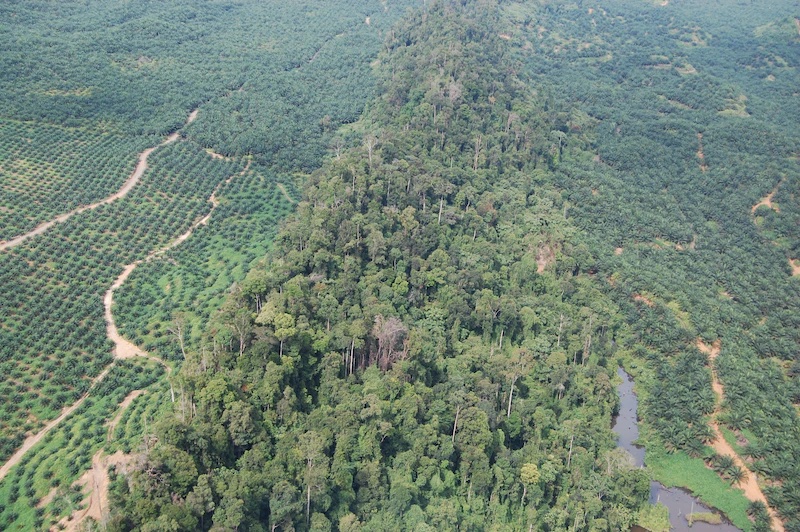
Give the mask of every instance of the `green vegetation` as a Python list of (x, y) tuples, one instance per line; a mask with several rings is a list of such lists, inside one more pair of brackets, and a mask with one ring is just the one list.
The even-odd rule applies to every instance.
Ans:
[[(55, 417), (61, 408), (72, 403), (88, 389), (91, 377), (98, 375), (111, 359), (103, 315), (102, 296), (125, 265), (144, 257), (144, 250), (156, 249), (179, 235), (212, 207), (207, 200), (214, 188), (226, 178), (241, 169), (240, 163), (214, 160), (192, 142), (177, 142), (161, 148), (151, 156), (150, 168), (138, 186), (125, 198), (74, 217), (33, 240), (0, 254), (0, 278), (7, 289), (0, 306), (4, 326), (0, 331), (0, 367), (6, 379), (0, 386), (0, 395), (11, 399), (0, 404), (0, 433), (3, 437), (0, 455), (5, 459), (21, 442), (25, 431), (38, 429), (42, 421)], [(50, 327), (49, 316), (59, 315), (59, 327)]]
[[(0, 141), (3, 147), (0, 169), (0, 239), (8, 239), (57, 214), (100, 199), (117, 190), (143, 148), (155, 146), (184, 123), (189, 110), (204, 105), (198, 121), (181, 133), (187, 140), (156, 150), (141, 183), (124, 199), (77, 216), (14, 249), (0, 253), (0, 275), (6, 295), (0, 305), (0, 366), (6, 379), (0, 385), (0, 456), (6, 459), (25, 437), (83, 394), (94, 376), (110, 363), (110, 345), (105, 336), (102, 296), (122, 267), (172, 240), (209, 210), (208, 196), (221, 181), (244, 168), (244, 157), (216, 161), (203, 152), (219, 134), (218, 151), (252, 156), (254, 175), (245, 177), (247, 193), (234, 182), (223, 194), (243, 196), (232, 207), (223, 203), (218, 210), (231, 221), (215, 235), (217, 242), (200, 244), (232, 264), (211, 290), (218, 295), (224, 283), (243, 277), (246, 265), (266, 250), (276, 219), (286, 211), (286, 203), (261, 208), (257, 194), (274, 194), (270, 165), (291, 170), (315, 166), (338, 124), (356, 119), (374, 85), (368, 63), (381, 44), (381, 33), (406, 7), (402, 1), (386, 5), (371, 1), (313, 3), (248, 1), (226, 6), (216, 2), (120, 3), (106, 0), (90, 3), (71, 1), (48, 4), (27, 1), (0, 6)], [(258, 242), (253, 248), (221, 249), (218, 240), (239, 232), (255, 232), (241, 241)], [(259, 105), (264, 110), (255, 127), (244, 126), (242, 112)], [(214, 300), (202, 303), (206, 314), (214, 307)], [(300, 27), (293, 23), (301, 17), (308, 22)], [(358, 53), (343, 54), (350, 47)]]
[(650, 532), (670, 532), (669, 511), (667, 507), (660, 503), (652, 506), (648, 505), (641, 508), (636, 519), (636, 524), (641, 527)]
[(696, 522), (703, 522), (711, 524), (720, 524), (722, 521), (721, 517), (717, 514), (711, 513), (700, 513), (697, 512), (688, 514), (687, 519), (690, 525)]
[[(686, 486), (745, 530), (769, 530), (768, 507), (747, 501), (734, 486), (755, 477), (788, 530), (800, 530), (800, 200), (799, 64), (800, 21), (795, 0), (758, 5), (729, 0), (708, 2), (468, 0), (218, 1), (23, 1), (0, 4), (0, 242), (116, 192), (144, 149), (158, 146), (141, 181), (126, 197), (79, 214), (0, 254), (0, 459), (88, 391), (89, 397), (0, 481), (0, 530), (47, 529), (82, 505), (75, 483), (98, 451), (140, 453), (130, 475), (114, 473), (107, 530), (323, 530), (450, 529), (623, 530), (636, 523), (652, 530), (667, 530), (665, 507), (646, 505), (650, 475), (670, 486)], [(648, 470), (635, 469), (608, 429), (618, 404), (613, 385), (618, 360), (636, 371)], [(143, 260), (115, 295), (116, 325), (136, 345), (177, 365), (168, 379), (153, 361), (114, 362), (105, 380), (91, 384), (112, 362), (101, 298), (126, 265)], [(713, 421), (747, 466), (711, 451)], [(151, 257), (209, 213), (187, 242)], [(144, 390), (122, 413), (116, 407), (132, 390)], [(717, 377), (725, 391), (719, 407), (711, 384)], [(177, 142), (159, 147), (165, 136), (180, 130)], [(200, 109), (197, 121), (184, 125), (191, 109)]]
[[(644, 420), (654, 429), (647, 453), (660, 454), (662, 445), (700, 457), (712, 435), (706, 426), (714, 405), (707, 356), (697, 351), (696, 340), (721, 341), (721, 353), (716, 363), (726, 395), (721, 419), (733, 428), (749, 430), (753, 468), (777, 483), (765, 491), (790, 528), (800, 526), (796, 493), (800, 484), (800, 423), (792, 403), (798, 403), (797, 355), (800, 351), (800, 285), (792, 278), (788, 258), (794, 258), (796, 196), (791, 196), (796, 181), (800, 135), (790, 118), (800, 112), (795, 94), (800, 78), (792, 60), (799, 36), (784, 22), (793, 22), (791, 2), (777, 2), (751, 9), (732, 1), (687, 5), (627, 1), (588, 6), (549, 3), (541, 8), (512, 1), (503, 11), (511, 41), (526, 64), (532, 83), (546, 93), (556, 130), (564, 132), (555, 178), (569, 205), (569, 218), (582, 230), (596, 262), (592, 266), (624, 312), (635, 336), (619, 342), (655, 371), (641, 409)], [(751, 210), (775, 188), (775, 204), (786, 217), (764, 206)]]
[(714, 471), (708, 468), (702, 459), (689, 457), (685, 452), (679, 452), (669, 453), (659, 450), (657, 446), (651, 444), (647, 451), (647, 465), (655, 477), (665, 485), (671, 487), (685, 487), (705, 503), (722, 511), (734, 525), (744, 530), (750, 530), (752, 526), (748, 517), (747, 509), (750, 502), (739, 492), (728, 489), (728, 484), (722, 480)]
[(247, 0), (232, 2), (181, 0), (155, 3), (139, 0), (122, 4), (116, 1), (43, 3), (26, 1), (0, 6), (0, 50), (0, 116), (70, 126), (89, 126), (132, 135), (162, 135), (182, 125), (187, 111), (202, 105), (204, 111), (188, 133), (204, 146), (228, 155), (253, 154), (259, 161), (288, 170), (316, 168), (336, 127), (357, 119), (374, 88), (369, 66), (389, 25), (409, 7), (422, 4), (419, 0), (349, 0), (334, 2)]

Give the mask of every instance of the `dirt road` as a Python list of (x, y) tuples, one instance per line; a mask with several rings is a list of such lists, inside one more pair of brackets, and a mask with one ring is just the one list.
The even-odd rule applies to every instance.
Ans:
[[(74, 215), (111, 203), (126, 196), (139, 181), (146, 170), (148, 157), (158, 148), (169, 144), (179, 139), (179, 133), (175, 132), (158, 145), (145, 150), (139, 155), (137, 165), (132, 173), (117, 192), (103, 199), (91, 204), (79, 207), (41, 224), (32, 230), (9, 240), (0, 243), (0, 252), (15, 247), (32, 237), (43, 233), (56, 224), (64, 222)], [(190, 114), (184, 126), (189, 124), (196, 119), (199, 110), (194, 110)]]
[(780, 532), (784, 532), (784, 527), (777, 514), (770, 506), (757, 481), (755, 474), (749, 469), (747, 465), (724, 438), (720, 429), (717, 419), (719, 415), (724, 397), (724, 389), (717, 375), (715, 361), (721, 350), (721, 343), (718, 339), (710, 346), (698, 338), (696, 344), (700, 351), (708, 355), (712, 371), (712, 387), (717, 399), (711, 427), (715, 435), (715, 440), (710, 444), (717, 454), (731, 457), (736, 465), (746, 473), (746, 478), (737, 485), (743, 490), (746, 498), (751, 501), (762, 501), (768, 509), (772, 520), (772, 529)]

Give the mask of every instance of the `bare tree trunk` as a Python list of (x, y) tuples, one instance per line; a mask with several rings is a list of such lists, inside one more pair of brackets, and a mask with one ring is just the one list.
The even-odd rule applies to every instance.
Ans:
[(592, 337), (593, 315), (591, 317), (590, 315), (589, 333), (584, 345), (582, 364), (583, 366), (586, 360), (591, 353)]
[(479, 135), (477, 139), (476, 138), (474, 159), (473, 170), (477, 170), (478, 166), (479, 157), (482, 140), (482, 137)]
[(440, 203), (438, 217), (438, 225), (442, 224), (441, 223), (441, 220), (443, 208), (443, 202), (444, 200), (442, 196), (440, 199)]
[(511, 382), (511, 387), (509, 395), (508, 405), (507, 412), (507, 418), (510, 417), (511, 410), (512, 406), (512, 402), (514, 389), (514, 385), (516, 380), (516, 377), (514, 377)]
[(353, 337), (351, 342), (350, 355), (350, 372), (351, 376), (353, 374), (354, 364), (354, 346), (355, 338)]
[(569, 469), (571, 461), (572, 449), (573, 449), (574, 435), (571, 437), (570, 444), (568, 458), (567, 468)]
[(562, 312), (560, 315), (560, 321), (558, 333), (557, 342), (557, 348), (560, 347), (560, 341), (564, 320), (564, 316)]
[(461, 408), (460, 404), (459, 406), (457, 406), (457, 407), (454, 424), (451, 441), (454, 443), (456, 434), (458, 421)]

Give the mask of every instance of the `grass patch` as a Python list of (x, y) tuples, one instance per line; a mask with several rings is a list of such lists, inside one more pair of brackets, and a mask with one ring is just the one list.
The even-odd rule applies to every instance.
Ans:
[(702, 460), (693, 458), (682, 452), (670, 454), (654, 445), (649, 445), (646, 454), (646, 464), (652, 472), (655, 479), (669, 487), (685, 487), (705, 503), (723, 512), (734, 525), (745, 531), (751, 530), (752, 524), (749, 519), (746, 512), (749, 502), (741, 492), (730, 487), (713, 471), (707, 468)]
[(690, 526), (696, 522), (703, 522), (711, 524), (722, 524), (722, 518), (718, 514), (712, 513), (704, 513), (696, 512), (688, 514), (687, 519)]

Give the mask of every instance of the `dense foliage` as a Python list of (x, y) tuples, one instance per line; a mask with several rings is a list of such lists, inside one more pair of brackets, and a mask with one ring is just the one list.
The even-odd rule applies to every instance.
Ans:
[[(255, 200), (260, 193), (275, 194), (272, 174), (264, 168), (275, 165), (290, 170), (315, 166), (337, 125), (357, 118), (374, 86), (369, 65), (390, 22), (400, 16), (408, 3), (400, 0), (388, 4), (370, 0), (346, 2), (119, 2), (115, 0), (44, 2), (26, 1), (0, 5), (0, 198), (0, 240), (7, 240), (56, 215), (107, 196), (118, 189), (131, 170), (140, 150), (155, 146), (184, 123), (190, 110), (203, 106), (193, 129), (180, 132), (191, 141), (160, 149), (150, 157), (150, 170), (126, 199), (77, 216), (14, 249), (0, 253), (0, 278), (5, 294), (0, 306), (0, 365), (5, 379), (0, 384), (0, 456), (6, 459), (25, 437), (83, 394), (111, 359), (103, 318), (102, 296), (122, 267), (171, 240), (209, 210), (208, 194), (225, 178), (242, 170), (244, 157), (213, 161), (203, 150), (219, 140), (218, 151), (250, 155), (255, 174), (246, 176), (247, 192), (236, 181), (220, 193), (236, 199), (233, 208), (224, 197), (211, 222), (212, 241), (191, 244), (210, 252), (211, 262), (193, 266), (192, 275), (216, 275), (219, 279), (201, 296), (220, 295), (230, 281), (242, 278), (247, 264), (265, 250), (287, 203), (277, 201), (269, 208)], [(30, 528), (29, 513), (18, 514), (0, 495), (0, 513), (10, 528)], [(132, 408), (146, 416), (163, 402), (163, 393), (145, 395)], [(245, 126), (240, 118), (248, 108), (264, 108), (255, 126)], [(176, 295), (180, 306), (192, 306), (197, 283)], [(241, 249), (220, 248), (221, 240), (241, 236)], [(103, 413), (82, 430), (99, 430), (108, 416)], [(142, 428), (141, 419), (133, 417), (126, 438)], [(203, 302), (203, 312), (210, 313), (219, 300)], [(132, 319), (125, 332), (143, 323)], [(305, 142), (283, 143), (288, 136)], [(49, 452), (36, 447), (29, 453)]]
[(106, 0), (89, 2), (70, 0), (56, 3), (28, 1), (0, 5), (0, 116), (71, 126), (82, 126), (131, 135), (164, 134), (182, 125), (187, 110), (203, 105), (204, 111), (189, 133), (203, 145), (229, 155), (251, 154), (269, 165), (277, 164), (284, 169), (316, 168), (337, 125), (357, 119), (374, 86), (368, 64), (379, 48), (383, 32), (409, 6), (421, 3), (417, 0), (377, 0), (317, 1), (240, 0), (233, 2), (182, 0), (163, 2)]
[(543, 529), (617, 530), (630, 525), (649, 494), (648, 478), (615, 449), (609, 421), (616, 402), (608, 360), (618, 320), (612, 304), (596, 290), (583, 267), (588, 259), (563, 217), (560, 196), (543, 181), (554, 154), (545, 113), (518, 78), (493, 25), (494, 8), (440, 3), (406, 21), (390, 38), (380, 60), (382, 94), (356, 128), (364, 144), (343, 151), (310, 177), (297, 211), (279, 235), (266, 267), (253, 270), (212, 320), (204, 344), (189, 353), (179, 375), (180, 400), (158, 429), (159, 442), (140, 471), (116, 486), (116, 510), (108, 525), (113, 529), (359, 529), (485, 528), (491, 524)]

